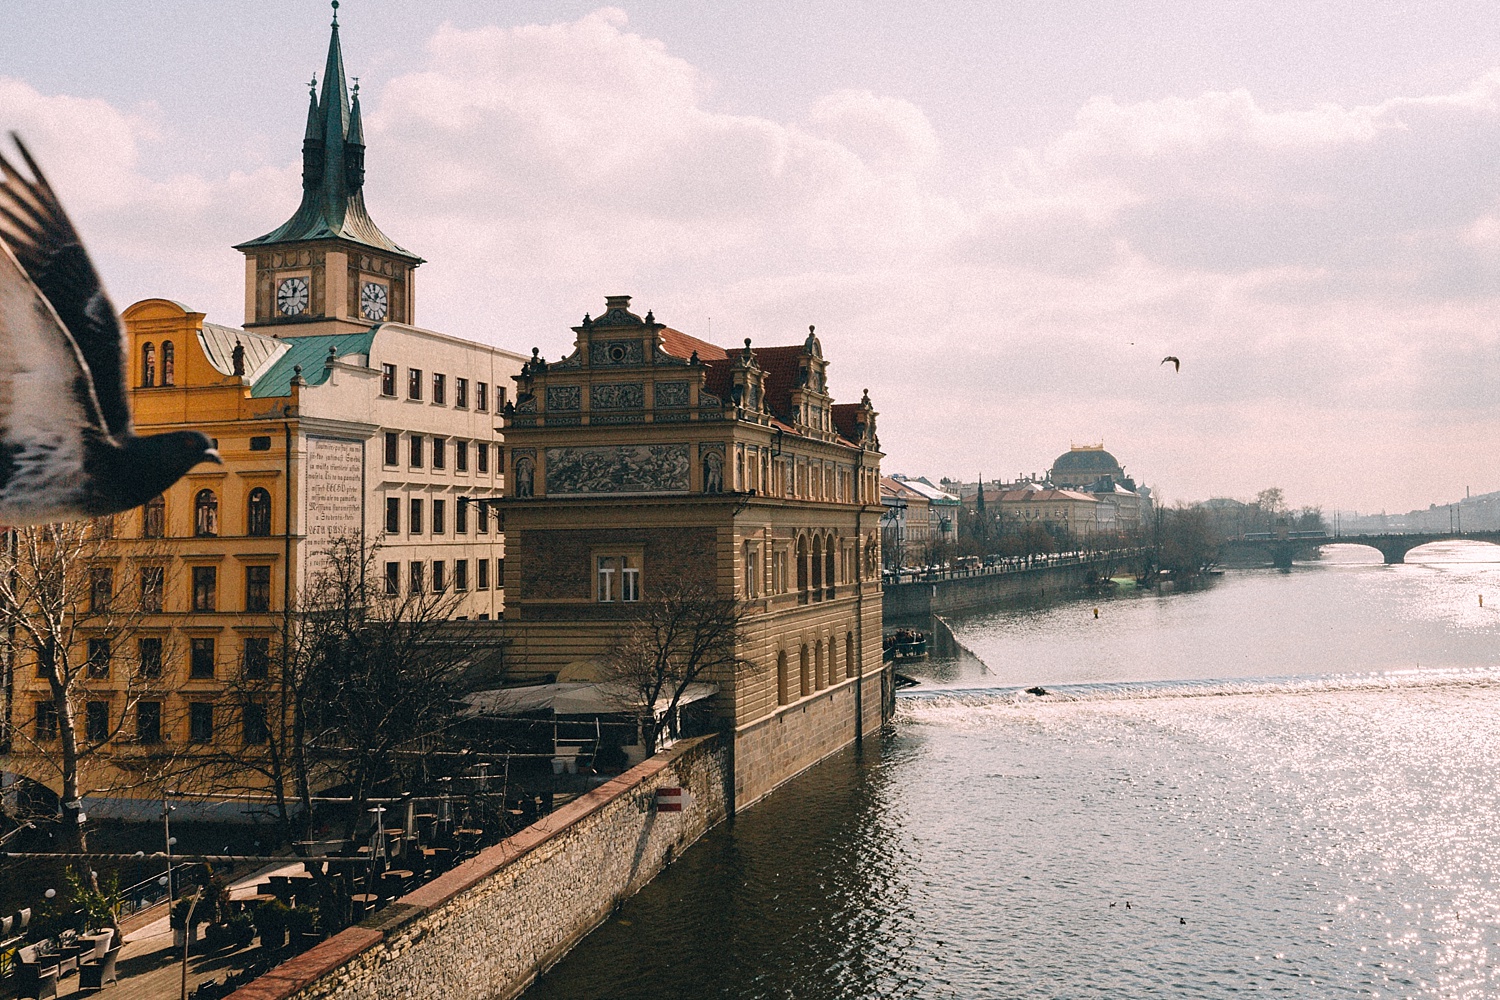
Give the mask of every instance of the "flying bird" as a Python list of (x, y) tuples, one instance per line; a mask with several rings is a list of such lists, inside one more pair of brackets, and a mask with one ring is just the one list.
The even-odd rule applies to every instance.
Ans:
[(78, 235), (42, 172), (18, 136), (11, 135), (30, 174), (29, 179), (0, 154), (0, 524), (18, 526), (105, 516), (134, 508), (157, 496), (199, 463), (222, 461), (208, 436), (192, 430), (139, 437), (133, 431), (127, 390), (124, 339), (121, 325)]
[(1162, 359), (1161, 365), (1171, 362), (1174, 366), (1174, 371), (1180, 372), (1180, 359), (1175, 356), (1168, 356)]

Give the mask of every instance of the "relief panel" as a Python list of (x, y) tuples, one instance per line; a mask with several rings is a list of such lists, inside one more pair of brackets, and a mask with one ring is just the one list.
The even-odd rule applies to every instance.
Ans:
[(645, 444), (546, 449), (546, 490), (549, 495), (616, 493), (687, 492), (690, 485), (690, 467), (689, 446), (685, 443)]

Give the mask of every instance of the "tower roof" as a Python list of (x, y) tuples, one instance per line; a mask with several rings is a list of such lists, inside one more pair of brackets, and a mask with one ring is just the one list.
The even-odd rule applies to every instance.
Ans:
[(290, 219), (272, 232), (235, 246), (239, 250), (313, 240), (340, 239), (398, 255), (420, 264), (420, 258), (390, 240), (371, 220), (363, 200), (364, 156), (363, 132), (359, 109), (357, 80), (352, 103), (346, 83), (335, 5), (335, 10), (321, 92), (312, 91), (303, 148), (303, 194), (301, 204)]

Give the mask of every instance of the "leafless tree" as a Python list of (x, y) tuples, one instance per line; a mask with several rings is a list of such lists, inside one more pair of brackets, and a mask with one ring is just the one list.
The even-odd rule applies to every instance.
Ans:
[(246, 713), (254, 713), (255, 740), (238, 747), (226, 744), (196, 766), (218, 792), (253, 791), (270, 794), (277, 821), (289, 837), (297, 828), (296, 818), (312, 823), (314, 794), (337, 786), (351, 797), (345, 833), (352, 836), (371, 795), (380, 789), (409, 790), (410, 780), (423, 766), (423, 753), (437, 748), (456, 721), (455, 702), (464, 691), (464, 671), (479, 649), (471, 628), (455, 618), (463, 596), (450, 588), (406, 587), (403, 593), (389, 594), (384, 576), (376, 573), (379, 548), (354, 535), (332, 539), (318, 570), (296, 602), (285, 634), (253, 677), (243, 670), (228, 682), (234, 702), (226, 707), (245, 729)]
[[(169, 754), (156, 745), (128, 747), (123, 728), (142, 698), (165, 692), (153, 671), (127, 668), (121, 655), (146, 621), (162, 605), (165, 574), (116, 572), (121, 563), (112, 547), (112, 522), (101, 520), (12, 529), (0, 538), (0, 641), (17, 676), (30, 667), (46, 685), (46, 697), (13, 706), (12, 754), (29, 761), (38, 772), (55, 775), (61, 792), (63, 844), (72, 850), (87, 850), (87, 835), (81, 819), (83, 795), (114, 794), (158, 780), (171, 769)], [(149, 567), (151, 552), (141, 549), (126, 565), (133, 569)], [(105, 785), (93, 784), (107, 774), (111, 780)]]
[(675, 738), (678, 706), (691, 683), (706, 680), (732, 680), (742, 663), (738, 655), (747, 607), (735, 599), (718, 595), (706, 587), (667, 584), (637, 606), (624, 631), (602, 665), (609, 683), (619, 690), (622, 701), (640, 714), (646, 748), (654, 754), (663, 727)]

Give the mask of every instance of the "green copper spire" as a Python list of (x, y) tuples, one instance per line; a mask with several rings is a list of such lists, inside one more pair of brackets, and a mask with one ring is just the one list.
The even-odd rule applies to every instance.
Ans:
[(346, 83), (337, 18), (338, 2), (333, 2), (334, 17), (320, 95), (316, 93), (315, 76), (303, 146), (303, 198), (294, 216), (271, 233), (236, 246), (236, 250), (313, 240), (342, 239), (406, 257), (416, 263), (421, 260), (386, 237), (369, 216), (362, 197), (365, 147), (356, 86), (352, 104)]

